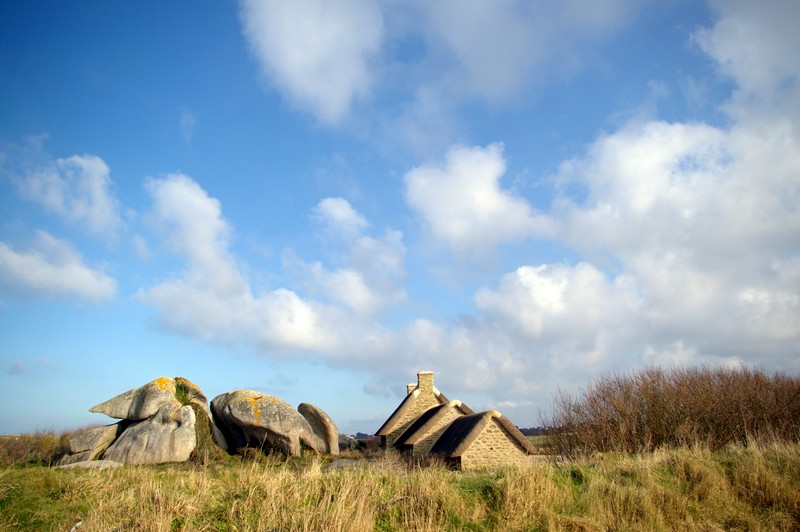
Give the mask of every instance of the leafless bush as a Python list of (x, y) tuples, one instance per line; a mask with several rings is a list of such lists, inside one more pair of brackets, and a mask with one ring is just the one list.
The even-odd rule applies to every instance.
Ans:
[(800, 437), (800, 377), (777, 373), (770, 375), (761, 370), (746, 368), (649, 368), (639, 373), (626, 375), (613, 374), (599, 379), (575, 396), (560, 391), (555, 397), (552, 418), (548, 424), (551, 442), (560, 453), (570, 455), (599, 451), (615, 451), (630, 452), (649, 451), (659, 447), (702, 443), (713, 449), (732, 443), (746, 444), (750, 438), (794, 441)]

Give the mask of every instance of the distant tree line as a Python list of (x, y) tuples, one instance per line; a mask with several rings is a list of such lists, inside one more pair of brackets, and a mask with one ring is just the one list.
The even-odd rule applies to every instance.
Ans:
[(547, 428), (539, 426), (540, 427), (520, 428), (518, 427), (522, 434), (526, 436), (541, 436), (547, 434)]

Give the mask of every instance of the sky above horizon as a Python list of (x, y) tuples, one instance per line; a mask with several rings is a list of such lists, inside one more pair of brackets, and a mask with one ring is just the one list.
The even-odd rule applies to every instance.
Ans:
[(344, 433), (374, 432), (393, 410), (419, 370), (434, 370), (437, 388), (477, 410), (498, 409), (519, 426), (539, 426), (558, 390), (575, 393), (598, 376), (635, 371), (648, 366), (742, 365), (795, 374), (800, 370), (800, 31), (800, 3), (793, 0), (748, 1), (630, 0), (496, 1), (246, 0), (192, 3), (29, 1), (0, 4), (0, 434), (111, 422), (88, 408), (161, 376), (182, 376), (198, 384), (209, 398), (234, 389), (255, 389), (297, 404), (310, 401), (329, 413)]

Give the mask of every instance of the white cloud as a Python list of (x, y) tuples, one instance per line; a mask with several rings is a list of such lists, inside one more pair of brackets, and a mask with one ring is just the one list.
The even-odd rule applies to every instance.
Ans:
[(576, 68), (579, 62), (580, 48), (587, 43), (593, 43), (627, 24), (638, 12), (638, 3), (632, 0), (609, 0), (589, 2), (577, 0), (532, 3), (519, 0), (482, 0), (466, 2), (455, 0), (444, 0), (435, 2), (419, 2), (415, 4), (424, 34), (431, 46), (431, 59), (437, 62), (441, 78), (429, 81), (436, 85), (448, 87), (450, 93), (464, 91), (491, 101), (506, 101), (515, 97), (523, 88), (545, 80), (541, 74), (547, 66), (549, 76)]
[(152, 217), (167, 233), (167, 242), (176, 253), (186, 260), (186, 269), (178, 276), (141, 291), (139, 295), (144, 303), (158, 309), (161, 324), (177, 332), (206, 340), (248, 345), (260, 352), (273, 355), (312, 352), (330, 359), (353, 362), (373, 354), (383, 352), (392, 341), (389, 334), (378, 325), (356, 319), (352, 314), (338, 308), (306, 299), (286, 288), (255, 292), (230, 249), (232, 230), (222, 215), (220, 204), (187, 175), (171, 174), (162, 179), (152, 180), (146, 185), (154, 201)]
[(405, 174), (406, 199), (410, 206), (417, 211), (431, 232), (432, 237), (459, 253), (473, 253), (482, 254), (501, 244), (516, 241), (533, 236), (543, 236), (552, 233), (551, 221), (544, 216), (535, 213), (525, 199), (500, 187), (500, 179), (506, 171), (501, 144), (491, 144), (485, 148), (457, 146), (450, 149), (443, 165), (428, 164), (414, 168)]
[(320, 263), (315, 263), (315, 274), (322, 285), (334, 300), (342, 302), (358, 314), (367, 316), (373, 315), (382, 304), (383, 300), (382, 294), (378, 294), (368, 286), (360, 273), (351, 269), (341, 269), (330, 272), (321, 269)]
[[(586, 159), (565, 166), (565, 174), (578, 179), (589, 188), (588, 200), (580, 205), (569, 203), (563, 212), (568, 240), (590, 256), (612, 255), (646, 295), (645, 311), (652, 336), (668, 341), (684, 340), (687, 345), (702, 345), (705, 355), (743, 352), (758, 344), (773, 345), (781, 339), (800, 338), (800, 319), (800, 309), (796, 295), (800, 280), (795, 267), (800, 254), (795, 237), (800, 233), (800, 186), (796, 183), (800, 170), (800, 140), (784, 120), (777, 120), (768, 131), (744, 121), (725, 131), (700, 124), (669, 124), (657, 122), (631, 126), (596, 142)], [(750, 350), (750, 359), (758, 361), (759, 353)]]
[(440, 323), (418, 319), (410, 325), (404, 335), (408, 340), (407, 348), (410, 358), (434, 369), (466, 392), (484, 392), (501, 401), (516, 400), (547, 402), (554, 382), (563, 385), (584, 381), (603, 369), (635, 362), (637, 354), (631, 347), (633, 338), (641, 342), (637, 329), (641, 298), (632, 279), (625, 276), (609, 279), (590, 263), (580, 263), (574, 266), (560, 265), (522, 266), (503, 277), (497, 288), (484, 287), (475, 293), (475, 302), (479, 313)]
[(312, 212), (312, 216), (321, 223), (329, 231), (335, 235), (340, 235), (345, 238), (351, 238), (359, 234), (366, 229), (369, 225), (365, 218), (352, 207), (348, 201), (342, 198), (329, 197), (321, 200)]
[(499, 99), (515, 91), (531, 74), (532, 65), (540, 61), (546, 50), (542, 45), (543, 35), (534, 28), (535, 17), (533, 11), (514, 1), (491, 1), (463, 2), (446, 0), (420, 3), (423, 18), (428, 24), (428, 37), (437, 49), (449, 50), (456, 62), (455, 71), (460, 81), (464, 82), (473, 91), (490, 99)]
[(21, 295), (46, 296), (73, 296), (93, 302), (98, 302), (113, 297), (116, 292), (116, 283), (114, 279), (99, 270), (93, 269), (85, 265), (81, 256), (68, 242), (58, 239), (43, 231), (38, 231), (30, 249), (22, 252), (14, 250), (4, 242), (0, 242), (0, 285), (7, 291)]
[(161, 310), (161, 319), (167, 327), (208, 340), (266, 342), (279, 346), (304, 348), (324, 346), (327, 342), (326, 334), (316, 326), (317, 319), (315, 310), (295, 294), (285, 290), (278, 290), (255, 297), (229, 250), (231, 231), (228, 223), (222, 216), (220, 203), (210, 196), (195, 182), (185, 175), (171, 174), (162, 179), (149, 181), (147, 188), (154, 200), (153, 217), (169, 233), (168, 242), (170, 247), (187, 261), (187, 269), (180, 278), (163, 282), (141, 292), (142, 301)]
[(630, 317), (637, 330), (616, 348), (640, 354), (633, 359), (651, 363), (670, 361), (684, 363), (714, 360), (726, 363), (748, 363), (788, 369), (797, 367), (796, 346), (800, 339), (800, 249), (796, 240), (800, 230), (800, 141), (796, 126), (800, 117), (800, 62), (785, 46), (797, 38), (784, 9), (798, 9), (773, 1), (757, 7), (740, 1), (716, 4), (722, 16), (713, 28), (698, 33), (698, 43), (737, 84), (727, 107), (732, 123), (724, 128), (698, 123), (634, 122), (596, 140), (584, 157), (565, 163), (560, 171), (563, 181), (583, 186), (587, 197), (580, 201), (564, 198), (554, 211), (562, 226), (564, 239), (598, 264), (606, 264), (633, 280), (641, 300), (639, 311)]
[(321, 122), (335, 123), (346, 117), (354, 98), (368, 94), (373, 81), (369, 66), (370, 61), (379, 50), (383, 36), (383, 20), (379, 4), (371, 0), (332, 1), (328, 0), (270, 1), (242, 0), (241, 5), (241, 17), (245, 35), (266, 76), (291, 100), (311, 110)]
[[(731, 123), (721, 128), (702, 123), (633, 122), (598, 138), (581, 157), (563, 163), (558, 177), (566, 188), (549, 213), (559, 240), (582, 254), (579, 264), (526, 264), (505, 275), (495, 287), (484, 287), (475, 293), (476, 314), (447, 321), (417, 320), (406, 330), (408, 362), (422, 362), (466, 390), (484, 391), (500, 401), (522, 398), (546, 404), (555, 385), (572, 390), (602, 372), (625, 371), (648, 364), (749, 364), (791, 372), (800, 370), (796, 347), (800, 344), (800, 167), (800, 67), (790, 45), (798, 37), (786, 14), (798, 8), (771, 1), (763, 6), (739, 2), (719, 2), (720, 22), (699, 36), (699, 43), (738, 85), (726, 107)], [(439, 189), (426, 197), (450, 197)], [(438, 213), (441, 228), (448, 217)], [(433, 213), (434, 200), (428, 200), (427, 209)]]
[(739, 90), (749, 97), (761, 97), (778, 92), (787, 87), (796, 85), (797, 76), (800, 71), (800, 58), (794, 51), (800, 47), (800, 37), (796, 30), (796, 22), (800, 16), (800, 4), (792, 0), (769, 0), (757, 3), (740, 0), (729, 1), (711, 0), (711, 4), (721, 17), (713, 28), (697, 32), (696, 39), (704, 51), (717, 62), (721, 71), (735, 80)]
[(25, 197), (39, 204), (69, 221), (83, 223), (92, 233), (113, 236), (121, 225), (118, 202), (112, 192), (112, 183), (106, 163), (99, 157), (92, 155), (74, 155), (43, 166), (17, 179), (20, 190)]
[(603, 273), (591, 264), (580, 263), (575, 266), (557, 265), (522, 266), (502, 279), (498, 290), (482, 289), (476, 293), (475, 300), (479, 309), (515, 324), (527, 335), (538, 338), (545, 336), (567, 337), (574, 341), (589, 332), (594, 334), (603, 329), (620, 328), (637, 308), (640, 301), (631, 279), (620, 277), (613, 284), (607, 281)]
[[(391, 95), (390, 100), (374, 98), (368, 101), (383, 108), (370, 114), (391, 138), (409, 143), (416, 153), (430, 154), (430, 146), (450, 145), (457, 130), (455, 114), (460, 105), (476, 98), (499, 104), (515, 103), (532, 87), (580, 70), (591, 46), (628, 24), (641, 11), (637, 0), (573, 0), (535, 3), (513, 0), (379, 2), (375, 0), (303, 0), (295, 2), (240, 0), (240, 18), (244, 34), (267, 81), (291, 101), (314, 114), (322, 123), (335, 124), (347, 116), (356, 100), (366, 101), (373, 91)], [(414, 42), (411, 53), (406, 53), (407, 44)]]
[(285, 257), (286, 266), (297, 271), (312, 292), (324, 294), (334, 302), (342, 304), (363, 318), (373, 318), (385, 307), (405, 301), (406, 293), (402, 283), (405, 277), (404, 262), (405, 247), (402, 242), (402, 232), (387, 229), (382, 238), (375, 238), (363, 233), (369, 226), (368, 221), (343, 198), (325, 198), (312, 210), (312, 218), (324, 226), (326, 236), (332, 236), (331, 244), (344, 248), (335, 261), (343, 266), (333, 270), (327, 268), (320, 262), (307, 263), (291, 255)]
[(189, 269), (189, 278), (206, 284), (208, 289), (220, 294), (240, 294), (248, 287), (228, 249), (231, 232), (228, 222), (223, 218), (218, 200), (212, 198), (195, 182), (187, 176), (180, 174), (171, 174), (162, 179), (148, 181), (147, 188), (154, 200), (153, 214), (156, 221), (168, 231), (168, 243), (172, 250), (188, 259)]

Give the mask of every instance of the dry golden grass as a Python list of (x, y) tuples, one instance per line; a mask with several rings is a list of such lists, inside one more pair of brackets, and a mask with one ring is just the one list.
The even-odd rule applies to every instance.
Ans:
[(800, 444), (751, 442), (749, 446), (734, 445), (713, 451), (705, 447), (663, 449), (637, 455), (610, 453), (563, 461), (538, 460), (525, 467), (470, 474), (454, 472), (436, 466), (412, 467), (390, 453), (376, 460), (362, 460), (354, 467), (331, 469), (326, 459), (289, 460), (266, 457), (255, 461), (231, 460), (222, 463), (119, 468), (112, 470), (61, 470), (40, 466), (10, 466), (0, 471), (0, 529), (67, 530), (82, 519), (78, 532), (127, 528), (138, 530), (316, 530), (528, 530), (800, 530)]
[(0, 435), (0, 464), (22, 464), (26, 463), (52, 465), (67, 451), (68, 433), (58, 434), (51, 430), (28, 434), (14, 435)]

